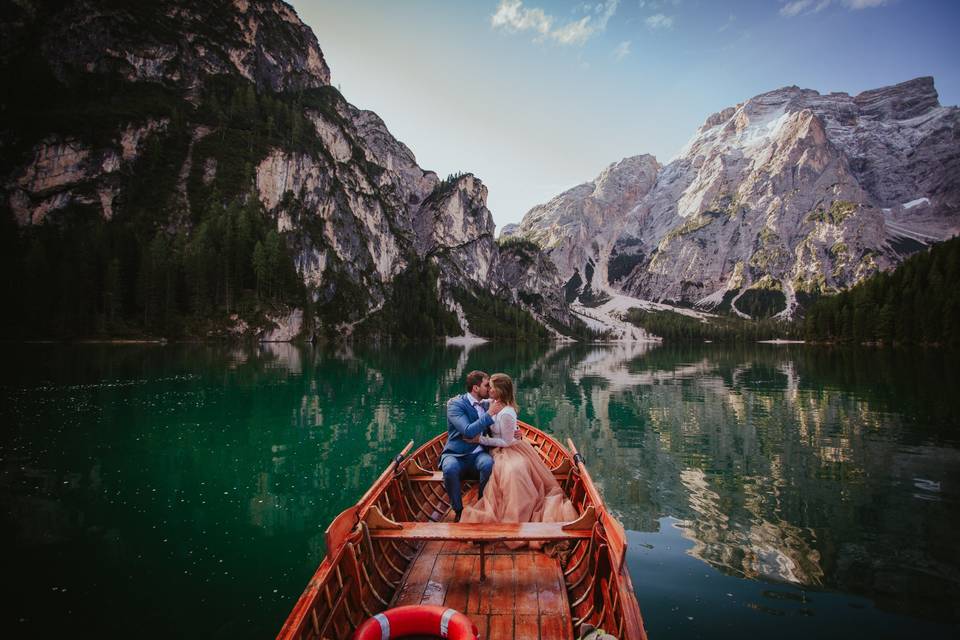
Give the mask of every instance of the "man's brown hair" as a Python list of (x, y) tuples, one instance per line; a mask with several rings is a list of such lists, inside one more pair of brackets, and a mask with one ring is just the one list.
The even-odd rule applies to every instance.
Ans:
[(489, 377), (487, 373), (477, 370), (469, 372), (466, 378), (466, 391), (471, 392), (473, 387), (482, 384), (483, 380)]

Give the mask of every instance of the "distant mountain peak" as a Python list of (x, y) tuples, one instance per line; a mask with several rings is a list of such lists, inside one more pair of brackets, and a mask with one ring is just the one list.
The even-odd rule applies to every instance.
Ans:
[[(858, 94), (829, 93), (789, 86), (766, 92), (709, 116), (676, 158), (662, 168), (652, 159), (635, 168), (626, 160), (608, 166), (596, 180), (570, 190), (529, 211), (514, 234), (536, 240), (549, 250), (562, 276), (593, 297), (600, 288), (612, 294), (622, 292), (649, 299), (737, 310), (737, 300), (773, 299), (776, 312), (791, 316), (804, 296), (846, 288), (874, 272), (892, 267), (909, 250), (960, 232), (960, 142), (960, 110), (940, 106), (932, 77), (922, 77)], [(599, 186), (616, 175), (618, 198), (598, 197)]]

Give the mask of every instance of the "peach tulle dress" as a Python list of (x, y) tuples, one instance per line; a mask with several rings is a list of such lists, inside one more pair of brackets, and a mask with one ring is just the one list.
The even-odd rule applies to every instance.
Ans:
[[(525, 440), (514, 440), (514, 432), (517, 428), (517, 412), (509, 405), (498, 413), (491, 428), (491, 436), (481, 436), (480, 443), (489, 448), (494, 460), (493, 470), (484, 491), (484, 497), (473, 505), (465, 506), (460, 521), (477, 523), (498, 522), (516, 523), (523, 522), (568, 522), (576, 519), (577, 512), (552, 474), (532, 445)], [(510, 542), (504, 543), (513, 550), (525, 546), (526, 542)], [(542, 543), (530, 543), (530, 548), (540, 548)]]

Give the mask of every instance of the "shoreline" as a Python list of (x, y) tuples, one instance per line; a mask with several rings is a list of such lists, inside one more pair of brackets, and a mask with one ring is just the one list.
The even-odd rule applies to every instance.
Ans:
[[(775, 345), (804, 345), (812, 347), (849, 347), (887, 350), (895, 350), (907, 348), (942, 348), (946, 345), (938, 343), (899, 343), (885, 344), (876, 342), (851, 343), (835, 341), (779, 339), (747, 341), (712, 340), (708, 339), (700, 340), (669, 341), (656, 337), (646, 339), (580, 340), (566, 336), (555, 336), (545, 342), (555, 344), (614, 345), (629, 344), (670, 345), (694, 345), (701, 344), (724, 345), (749, 343)], [(297, 339), (282, 341), (249, 340), (233, 337), (173, 339), (152, 337), (146, 338), (20, 339), (1, 339), (0, 343), (28, 345), (111, 345), (122, 346), (147, 345), (154, 346), (177, 345), (258, 345), (279, 344), (302, 345), (336, 344), (340, 341), (321, 340), (314, 343), (307, 339)], [(500, 340), (471, 335), (467, 336), (447, 336), (442, 339), (430, 342), (449, 346), (475, 347), (484, 344), (518, 344), (517, 340)], [(349, 344), (351, 340), (344, 340), (343, 344)], [(411, 340), (410, 344), (423, 344)]]
[(463, 336), (446, 336), (444, 339), (444, 344), (448, 346), (452, 345), (457, 346), (465, 346), (469, 347), (487, 343), (492, 340), (478, 336), (470, 335), (465, 335)]

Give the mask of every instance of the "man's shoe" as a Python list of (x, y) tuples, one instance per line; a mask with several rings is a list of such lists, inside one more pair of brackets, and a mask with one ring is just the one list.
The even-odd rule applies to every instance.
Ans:
[(462, 510), (458, 510), (460, 511), (455, 511), (455, 517), (454, 522), (460, 522), (462, 513)]

